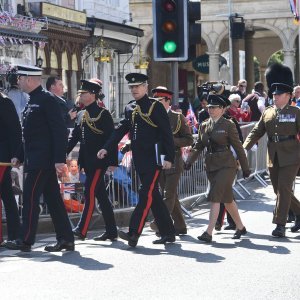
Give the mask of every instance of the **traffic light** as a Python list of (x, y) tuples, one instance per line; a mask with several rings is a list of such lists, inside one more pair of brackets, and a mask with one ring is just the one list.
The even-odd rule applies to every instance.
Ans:
[(153, 12), (153, 45), (154, 61), (185, 61), (188, 57), (188, 20), (187, 22), (188, 11), (187, 7), (188, 1), (184, 0), (152, 0)]
[(232, 39), (242, 39), (244, 38), (245, 28), (245, 23), (243, 17), (240, 16), (236, 14), (237, 15), (230, 16), (230, 34)]
[(194, 22), (201, 19), (201, 3), (199, 2), (189, 2), (188, 5), (188, 16), (189, 40), (188, 55), (188, 59), (191, 60), (195, 59), (196, 55), (196, 45), (201, 42), (201, 24)]

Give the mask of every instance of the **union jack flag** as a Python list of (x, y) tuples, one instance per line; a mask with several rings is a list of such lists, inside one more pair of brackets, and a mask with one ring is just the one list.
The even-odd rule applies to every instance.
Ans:
[(63, 195), (68, 194), (76, 193), (75, 192), (75, 183), (62, 183), (60, 187), (61, 192)]

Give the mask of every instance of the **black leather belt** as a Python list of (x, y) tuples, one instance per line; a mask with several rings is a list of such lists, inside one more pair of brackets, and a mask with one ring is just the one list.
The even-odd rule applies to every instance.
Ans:
[(294, 135), (277, 135), (273, 136), (269, 136), (269, 141), (272, 142), (281, 142), (289, 140), (295, 140), (296, 138), (296, 136)]

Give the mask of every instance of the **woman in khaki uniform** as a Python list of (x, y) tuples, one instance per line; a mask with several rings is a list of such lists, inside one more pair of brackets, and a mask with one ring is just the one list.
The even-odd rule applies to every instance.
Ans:
[(198, 139), (187, 161), (188, 165), (192, 164), (198, 157), (198, 152), (203, 150), (206, 147), (205, 161), (207, 176), (210, 183), (210, 189), (208, 199), (211, 203), (209, 219), (209, 224), (206, 230), (198, 239), (203, 241), (212, 242), (212, 233), (216, 223), (220, 207), (220, 203), (224, 203), (227, 211), (230, 213), (237, 227), (237, 229), (233, 237), (235, 239), (239, 239), (242, 235), (246, 234), (246, 229), (241, 220), (236, 203), (233, 200), (232, 185), (236, 175), (237, 169), (237, 164), (230, 148), (231, 145), (236, 153), (243, 171), (243, 176), (248, 177), (250, 172), (246, 155), (239, 139), (237, 130), (235, 125), (232, 121), (228, 120), (223, 117), (225, 107), (229, 105), (229, 101), (217, 95), (209, 95), (208, 100), (208, 110), (210, 117), (206, 122), (202, 123), (199, 132)]

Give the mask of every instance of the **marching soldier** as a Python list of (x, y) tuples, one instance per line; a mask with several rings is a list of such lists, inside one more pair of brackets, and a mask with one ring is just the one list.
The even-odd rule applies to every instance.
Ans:
[[(171, 104), (173, 92), (169, 91), (166, 87), (159, 86), (154, 89), (152, 89), (153, 97), (157, 98), (163, 105), (167, 111), (172, 131), (175, 148), (175, 160), (174, 164), (170, 169), (162, 170), (159, 180), (160, 187), (163, 192), (164, 201), (169, 211), (174, 222), (175, 232), (176, 235), (186, 234), (187, 232), (186, 224), (182, 212), (177, 192), (177, 188), (181, 174), (183, 170), (184, 163), (182, 158), (181, 147), (186, 147), (193, 144), (193, 137), (190, 129), (186, 122), (185, 118), (183, 114), (172, 111), (170, 106)], [(155, 221), (150, 224), (151, 228), (157, 231), (157, 227)]]
[[(3, 200), (7, 223), (7, 238), (9, 242), (18, 238), (20, 229), (20, 223), (17, 204), (13, 193), (11, 175), (11, 168), (10, 164), (11, 160), (15, 161), (16, 156), (22, 145), (22, 131), (18, 115), (15, 107), (12, 101), (0, 92), (0, 208), (1, 206), (1, 199)], [(5, 246), (7, 242), (3, 242), (2, 230), (1, 225), (2, 227), (2, 210), (0, 210), (0, 240), (1, 246)]]
[(106, 231), (101, 235), (93, 239), (95, 240), (104, 241), (108, 239), (112, 241), (116, 239), (118, 235), (112, 206), (106, 193), (104, 177), (108, 166), (118, 166), (117, 155), (117, 145), (104, 160), (97, 159), (97, 153), (104, 145), (114, 130), (114, 124), (111, 115), (107, 109), (98, 106), (96, 99), (96, 95), (98, 95), (101, 89), (100, 85), (93, 81), (81, 80), (81, 87), (78, 92), (80, 96), (80, 102), (84, 105), (85, 109), (79, 112), (73, 132), (68, 145), (68, 154), (80, 140), (80, 151), (81, 157), (80, 164), (80, 168), (84, 168), (86, 174), (85, 189), (85, 203), (83, 212), (80, 221), (73, 231), (75, 236), (83, 240), (85, 239), (95, 206), (95, 194), (99, 201), (106, 227)]
[[(134, 99), (125, 108), (125, 117), (120, 123), (110, 139), (98, 153), (98, 158), (103, 159), (115, 147), (124, 135), (129, 132), (130, 134), (133, 161), (141, 182), (141, 186), (139, 192), (139, 201), (131, 216), (128, 233), (120, 231), (119, 236), (123, 239), (128, 241), (129, 246), (135, 247), (141, 234), (150, 208), (156, 221), (161, 237), (152, 243), (157, 244), (162, 244), (175, 241), (175, 230), (168, 210), (162, 199), (161, 195), (158, 188), (158, 180), (161, 169), (169, 169), (174, 161), (174, 144), (168, 116), (162, 104), (154, 99), (148, 97), (147, 92), (148, 87), (146, 75), (137, 73), (130, 73), (125, 76)], [(164, 161), (160, 162), (160, 154), (159, 147), (163, 150), (165, 157)]]
[[(25, 176), (23, 196), (23, 206), (22, 215), (23, 221), (21, 229), (21, 239), (13, 242), (7, 242), (6, 248), (29, 252), (35, 241), (39, 215), (39, 201), (41, 194), (44, 194), (47, 205), (50, 212), (56, 233), (57, 244), (46, 246), (44, 251), (55, 252), (63, 250), (74, 251), (74, 238), (68, 216), (61, 197), (56, 172), (61, 173), (64, 169), (66, 157), (67, 135), (67, 130), (63, 120), (59, 105), (53, 95), (42, 88), (41, 81), (42, 69), (36, 67), (26, 66), (17, 66), (16, 72), (18, 76), (18, 84), (21, 90), (29, 94), (30, 99), (23, 113), (24, 162), (24, 168)], [(23, 158), (19, 154), (18, 158), (21, 162)], [(16, 159), (12, 162), (17, 163)]]
[(205, 162), (207, 176), (210, 183), (210, 190), (208, 195), (208, 199), (211, 203), (209, 220), (209, 224), (206, 230), (198, 239), (207, 242), (212, 242), (212, 233), (216, 223), (219, 212), (220, 203), (224, 203), (226, 209), (232, 217), (236, 225), (237, 229), (232, 239), (238, 239), (247, 233), (246, 229), (241, 220), (236, 203), (233, 200), (232, 185), (236, 176), (237, 168), (236, 160), (230, 148), (231, 145), (236, 153), (242, 168), (244, 177), (249, 177), (250, 173), (248, 162), (242, 144), (239, 139), (237, 130), (235, 125), (232, 121), (228, 120), (223, 117), (225, 107), (229, 105), (229, 100), (218, 95), (209, 95), (208, 100), (208, 110), (210, 117), (207, 121), (202, 123), (199, 132), (198, 139), (192, 151), (187, 160), (188, 169), (198, 156), (198, 152), (202, 150), (206, 147)]
[(266, 132), (268, 137), (268, 164), (270, 176), (274, 191), (277, 197), (273, 219), (273, 223), (277, 225), (271, 234), (276, 237), (285, 237), (285, 229), (289, 208), (293, 211), (296, 216), (295, 226), (291, 228), (292, 233), (300, 229), (300, 203), (293, 193), (293, 183), (300, 166), (300, 144), (297, 136), (300, 130), (300, 110), (296, 107), (288, 105), (293, 91), (293, 79), (291, 70), (286, 66), (278, 64), (273, 64), (266, 75), (268, 79), (275, 78), (280, 81), (272, 83), (268, 93), (273, 95), (274, 106), (270, 106), (265, 110), (260, 119), (253, 129), (249, 134), (244, 143), (244, 146), (248, 151)]

